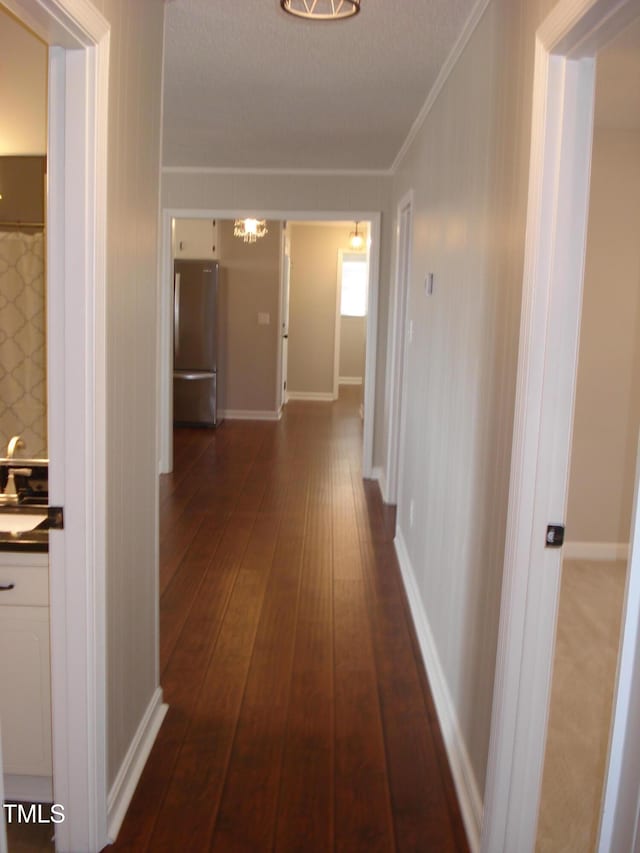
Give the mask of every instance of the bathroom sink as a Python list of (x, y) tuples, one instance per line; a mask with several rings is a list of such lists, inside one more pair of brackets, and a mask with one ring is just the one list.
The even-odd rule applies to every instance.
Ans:
[(47, 514), (34, 513), (24, 514), (8, 511), (0, 509), (0, 533), (7, 533), (18, 534), (28, 532), (34, 530), (48, 518)]

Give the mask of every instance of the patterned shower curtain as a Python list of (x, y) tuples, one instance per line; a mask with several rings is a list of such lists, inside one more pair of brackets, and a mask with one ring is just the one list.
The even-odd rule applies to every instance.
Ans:
[(0, 456), (5, 456), (8, 440), (15, 434), (22, 434), (26, 447), (24, 453), (30, 457), (47, 457), (46, 414), (46, 325), (44, 263), (44, 233), (0, 232)]

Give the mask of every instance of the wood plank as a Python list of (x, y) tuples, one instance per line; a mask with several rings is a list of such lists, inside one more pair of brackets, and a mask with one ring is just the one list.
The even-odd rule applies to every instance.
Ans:
[(383, 731), (377, 687), (377, 673), (372, 643), (362, 560), (356, 522), (350, 471), (347, 465), (334, 466), (334, 544), (334, 607), (336, 750), (336, 814), (335, 851), (365, 850), (382, 853), (395, 850)]
[(266, 514), (256, 520), (202, 685), (186, 736), (173, 771), (170, 785), (150, 843), (150, 850), (161, 851), (208, 849), (203, 844), (212, 834), (245, 688), (258, 622), (271, 569), (277, 530), (277, 519)]
[(429, 690), (398, 567), (390, 530), (385, 524), (382, 504), (377, 484), (364, 484), (353, 476), (358, 528), (364, 563), (367, 567), (368, 608), (375, 627), (373, 632), (382, 716), (387, 748), (389, 784), (392, 800), (397, 846), (398, 851), (468, 851), (468, 845), (442, 738), (436, 720), (435, 711)]
[(160, 601), (160, 619), (162, 628), (160, 636), (160, 661), (168, 661), (199, 592), (207, 571), (215, 559), (217, 548), (223, 536), (226, 520), (216, 515), (203, 515), (200, 525), (179, 567), (174, 573)]
[(134, 853), (192, 850), (322, 853), (329, 851), (437, 851), (443, 853), (468, 850), (457, 800), (393, 547), (394, 513), (382, 505), (377, 484), (360, 480), (361, 429), (356, 389), (346, 388), (336, 404), (289, 403), (281, 423), (228, 423), (215, 431), (176, 431), (176, 459), (183, 469), (162, 480), (161, 681), (169, 710), (113, 850)]
[[(314, 469), (310, 474), (310, 489), (298, 605), (294, 655), (280, 786), (274, 851), (321, 853), (333, 849), (334, 809), (334, 727), (331, 544), (330, 484), (326, 472), (320, 473)], [(302, 446), (297, 446), (297, 454), (302, 455)]]
[[(307, 485), (304, 479), (296, 478), (289, 486), (283, 507), (284, 517), (279, 530), (271, 573), (262, 610), (233, 747), (227, 770), (224, 790), (211, 847), (212, 851), (246, 850), (250, 851), (271, 850), (275, 828), (277, 801), (290, 686), (301, 569), (301, 561), (306, 513)], [(280, 499), (284, 491), (281, 482), (272, 497)]]
[(117, 841), (110, 849), (116, 851), (147, 851), (163, 801), (168, 790), (173, 772), (192, 717), (195, 712), (204, 674), (207, 671), (228, 604), (256, 519), (243, 515), (230, 520), (216, 555), (215, 565), (210, 565), (197, 599), (181, 634), (177, 645), (168, 661), (161, 661), (164, 698), (170, 707)]

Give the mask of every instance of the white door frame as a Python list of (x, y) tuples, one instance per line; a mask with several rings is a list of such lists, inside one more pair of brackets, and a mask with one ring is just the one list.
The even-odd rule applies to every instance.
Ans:
[(400, 447), (401, 443), (406, 351), (407, 316), (411, 269), (412, 231), (414, 195), (413, 190), (409, 190), (398, 202), (396, 216), (396, 250), (392, 316), (389, 326), (388, 351), (390, 355), (390, 362), (387, 377), (386, 398), (389, 402), (388, 421), (386, 475), (381, 483), (382, 496), (385, 503), (397, 504), (399, 485)]
[(49, 45), (48, 196), (47, 200), (48, 386), (49, 489), (51, 504), (64, 506), (64, 531), (51, 531), (49, 543), (54, 800), (65, 807), (66, 820), (55, 827), (57, 851), (100, 851), (107, 843), (105, 592), (105, 536), (106, 494), (105, 431), (106, 420), (105, 321), (109, 24), (88, 0), (3, 0), (3, 4)]
[[(538, 31), (536, 40), (529, 191), (518, 374), (505, 559), (484, 820), (481, 848), (484, 853), (529, 853), (535, 847), (550, 693), (562, 550), (545, 546), (547, 524), (564, 522), (566, 509), (586, 238), (593, 121), (595, 52), (639, 12), (638, 0), (561, 0)], [(638, 613), (629, 615), (637, 623)]]
[[(174, 218), (197, 218), (233, 219), (251, 216), (269, 220), (286, 221), (342, 221), (346, 219), (371, 222), (371, 243), (369, 251), (369, 280), (365, 374), (362, 476), (369, 479), (373, 474), (373, 445), (377, 341), (379, 272), (380, 255), (381, 213), (374, 211), (315, 211), (236, 209), (216, 210), (166, 208), (162, 210), (161, 276), (161, 316), (159, 374), (159, 409), (158, 418), (160, 426), (159, 473), (169, 473), (173, 467), (172, 426), (172, 297), (170, 284), (172, 280), (172, 256), (171, 223)], [(278, 347), (278, 374), (281, 370), (281, 347)]]
[(334, 347), (333, 370), (333, 399), (337, 400), (339, 396), (340, 353), (341, 335), (341, 294), (342, 272), (343, 255), (345, 250), (339, 249), (337, 263), (336, 300), (334, 328)]

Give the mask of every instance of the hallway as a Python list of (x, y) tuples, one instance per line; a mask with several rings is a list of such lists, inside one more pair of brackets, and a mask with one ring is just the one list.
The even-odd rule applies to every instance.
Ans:
[(447, 760), (408, 611), (393, 547), (394, 513), (382, 504), (377, 485), (360, 479), (361, 421), (358, 412), (360, 388), (344, 387), (336, 404), (289, 403), (281, 422), (225, 422), (218, 431), (177, 430), (174, 473), (161, 478), (160, 509), (161, 553), (161, 682), (169, 710), (116, 843), (110, 851), (164, 851), (318, 851), (412, 851), (442, 853), (468, 850)]

